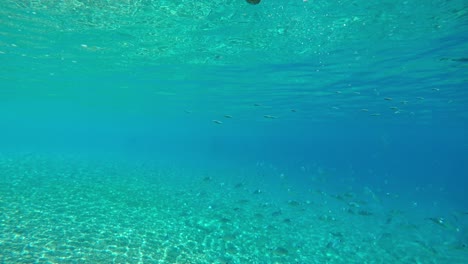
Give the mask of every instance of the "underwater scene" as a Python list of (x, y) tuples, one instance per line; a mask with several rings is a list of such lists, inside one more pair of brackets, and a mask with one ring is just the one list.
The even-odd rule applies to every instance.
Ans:
[(468, 2), (464, 0), (287, 0), (178, 0), (0, 0), (0, 263), (144, 263), (225, 264), (404, 263), (413, 264), (468, 263)]

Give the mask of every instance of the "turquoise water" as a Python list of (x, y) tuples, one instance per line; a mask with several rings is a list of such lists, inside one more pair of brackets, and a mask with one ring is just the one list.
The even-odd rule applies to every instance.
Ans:
[(468, 137), (468, 2), (461, 0), (354, 1), (264, 0), (254, 6), (243, 0), (230, 1), (76, 0), (0, 0), (0, 263), (436, 263), (468, 263)]

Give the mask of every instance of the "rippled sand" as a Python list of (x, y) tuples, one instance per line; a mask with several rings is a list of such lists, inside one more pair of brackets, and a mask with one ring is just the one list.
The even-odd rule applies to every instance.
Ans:
[(123, 164), (116, 162), (24, 155), (15, 157), (1, 156), (0, 164), (0, 263), (7, 263), (463, 263), (467, 263), (466, 232), (463, 228), (463, 219), (442, 225), (414, 212), (385, 207), (381, 199), (391, 199), (364, 191), (333, 194), (319, 191), (320, 186), (315, 185), (313, 190), (303, 193), (286, 188), (280, 192), (254, 177), (224, 175), (208, 169), (201, 173), (186, 169), (163, 168), (146, 164)]

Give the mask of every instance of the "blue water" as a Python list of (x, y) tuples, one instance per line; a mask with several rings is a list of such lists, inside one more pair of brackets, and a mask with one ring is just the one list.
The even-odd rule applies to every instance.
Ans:
[(222, 0), (209, 2), (133, 1), (0, 1), (0, 184), (0, 263), (468, 263), (468, 136), (468, 58), (468, 4), (464, 1), (344, 1), (332, 2), (263, 0), (259, 5)]

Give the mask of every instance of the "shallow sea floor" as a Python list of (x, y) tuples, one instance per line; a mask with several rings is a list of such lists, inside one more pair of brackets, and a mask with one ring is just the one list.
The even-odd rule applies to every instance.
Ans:
[(346, 192), (327, 192), (320, 190), (319, 181), (307, 192), (295, 191), (293, 185), (279, 182), (278, 188), (271, 186), (255, 175), (239, 174), (235, 171), (177, 169), (144, 162), (127, 163), (31, 155), (2, 155), (0, 159), (0, 263), (468, 263), (466, 212), (453, 212), (444, 218), (385, 205), (386, 196), (381, 197), (369, 189)]

